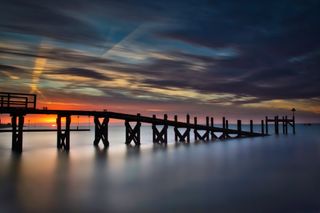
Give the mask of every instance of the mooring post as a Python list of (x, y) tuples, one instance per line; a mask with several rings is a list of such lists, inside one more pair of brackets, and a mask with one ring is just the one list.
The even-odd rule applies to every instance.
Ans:
[(197, 117), (194, 117), (194, 136), (196, 138), (194, 138), (196, 142), (198, 139), (197, 125)]
[[(57, 121), (57, 148), (60, 149), (64, 149), (65, 151), (69, 151), (70, 147), (70, 132), (71, 116), (69, 115), (62, 115), (58, 114)], [(62, 118), (65, 118), (65, 128), (63, 131), (62, 126)]]
[(268, 136), (268, 117), (266, 115), (265, 119), (266, 129), (266, 133)]
[(254, 133), (253, 132), (253, 120), (250, 120), (250, 134)]
[(153, 132), (152, 130), (153, 135), (152, 133), (153, 143), (157, 142), (156, 141), (156, 130), (155, 132), (156, 124), (155, 126), (156, 119), (156, 115), (151, 116), (153, 117), (153, 121), (152, 126)]
[(209, 135), (210, 132), (209, 127), (210, 129), (209, 122), (209, 118), (210, 117), (206, 116), (206, 127), (207, 125), (206, 134), (206, 141), (209, 141), (210, 139), (209, 137), (210, 133)]
[(104, 119), (100, 123), (100, 118), (99, 116), (94, 116), (95, 129), (95, 133), (94, 146), (98, 146), (101, 139), (105, 147), (107, 147), (109, 146), (108, 135), (108, 128), (109, 118), (108, 116), (100, 117)]
[(261, 120), (261, 132), (264, 136), (264, 120)]
[(241, 131), (242, 132), (241, 120), (237, 120), (237, 129), (238, 133), (237, 137), (239, 138), (242, 137)]
[(225, 136), (226, 138), (230, 138), (230, 136), (228, 132), (229, 130), (229, 124), (228, 120), (225, 121), (226, 125), (225, 124), (226, 128), (226, 132)]
[(296, 132), (295, 127), (295, 116), (293, 116), (292, 121), (293, 126), (292, 124), (293, 130), (293, 134), (297, 133)]
[(278, 136), (279, 132), (279, 123), (278, 116), (275, 116), (275, 120), (274, 118), (275, 122), (275, 134), (277, 134)]
[(289, 117), (285, 116), (285, 134), (288, 134), (288, 118)]
[(226, 120), (224, 116), (222, 119), (222, 133), (220, 137), (218, 138), (221, 139), (225, 139), (226, 137)]
[(286, 117), (282, 116), (282, 133), (285, 134), (286, 134), (285, 131), (285, 118)]
[(24, 115), (20, 114), (19, 115), (13, 114), (12, 116), (11, 114), (12, 134), (12, 151), (17, 153), (21, 153), (23, 148), (23, 133), (24, 119)]

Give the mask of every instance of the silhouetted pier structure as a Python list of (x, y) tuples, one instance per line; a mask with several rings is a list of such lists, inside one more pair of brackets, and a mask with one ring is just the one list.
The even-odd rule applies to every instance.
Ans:
[[(104, 146), (109, 146), (108, 131), (109, 120), (114, 119), (123, 120), (125, 124), (125, 144), (130, 145), (132, 142), (136, 145), (140, 145), (141, 141), (140, 131), (142, 122), (152, 124), (153, 138), (153, 143), (167, 144), (168, 140), (168, 126), (174, 127), (175, 142), (190, 142), (190, 137), (191, 129), (194, 129), (194, 136), (196, 141), (200, 140), (205, 141), (220, 139), (251, 137), (264, 136), (268, 135), (268, 122), (273, 121), (266, 118), (266, 132), (264, 132), (264, 121), (262, 121), (261, 132), (253, 132), (253, 120), (250, 121), (250, 131), (242, 131), (241, 119), (237, 121), (237, 129), (230, 129), (228, 121), (224, 116), (222, 120), (222, 127), (214, 127), (214, 117), (206, 117), (206, 125), (198, 124), (197, 117), (194, 117), (194, 123), (190, 123), (190, 115), (186, 115), (186, 122), (178, 121), (178, 116), (174, 115), (174, 120), (169, 120), (167, 115), (165, 114), (163, 119), (155, 116), (149, 117), (139, 115), (141, 114), (134, 115), (114, 112), (104, 111), (70, 110), (48, 110), (47, 108), (41, 109), (36, 109), (36, 95), (13, 93), (1, 93), (0, 114), (9, 114), (11, 117), (12, 131), (12, 150), (16, 152), (22, 152), (24, 117), (27, 115), (57, 115), (57, 148), (68, 151), (70, 147), (71, 116), (93, 116), (95, 127), (95, 137), (93, 141), (94, 146), (98, 146), (101, 140)], [(286, 124), (295, 125), (294, 120), (285, 119)], [(281, 121), (277, 118), (277, 124)], [(221, 134), (219, 137), (217, 133)]]

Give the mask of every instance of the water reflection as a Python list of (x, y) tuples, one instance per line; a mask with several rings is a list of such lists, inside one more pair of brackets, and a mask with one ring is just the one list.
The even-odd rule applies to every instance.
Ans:
[(10, 212), (14, 211), (27, 212), (67, 211), (84, 212), (90, 211), (131, 212), (170, 212), (174, 211), (213, 212), (276, 212), (318, 212), (320, 192), (318, 185), (320, 162), (320, 143), (318, 135), (319, 127), (312, 131), (307, 129), (299, 130), (300, 134), (294, 136), (254, 138), (227, 140), (223, 142), (177, 143), (172, 142), (167, 145), (150, 143), (139, 146), (125, 146), (122, 141), (120, 146), (112, 146), (108, 148), (92, 146), (92, 142), (78, 140), (79, 146), (75, 141), (69, 153), (57, 151), (55, 147), (47, 145), (43, 148), (27, 149), (21, 156), (12, 154), (6, 150), (0, 156), (0, 199), (1, 212)]

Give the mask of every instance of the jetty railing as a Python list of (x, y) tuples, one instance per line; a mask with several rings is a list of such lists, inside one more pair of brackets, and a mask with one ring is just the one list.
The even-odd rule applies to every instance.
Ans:
[(10, 93), (0, 92), (0, 108), (21, 108), (32, 109), (36, 109), (36, 107), (37, 95), (35, 94), (15, 93)]

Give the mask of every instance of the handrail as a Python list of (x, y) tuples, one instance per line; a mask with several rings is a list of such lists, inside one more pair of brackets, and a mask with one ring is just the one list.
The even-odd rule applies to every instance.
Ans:
[(36, 105), (37, 95), (35, 94), (18, 93), (0, 92), (0, 107), (3, 108), (19, 108), (32, 109), (36, 109)]

